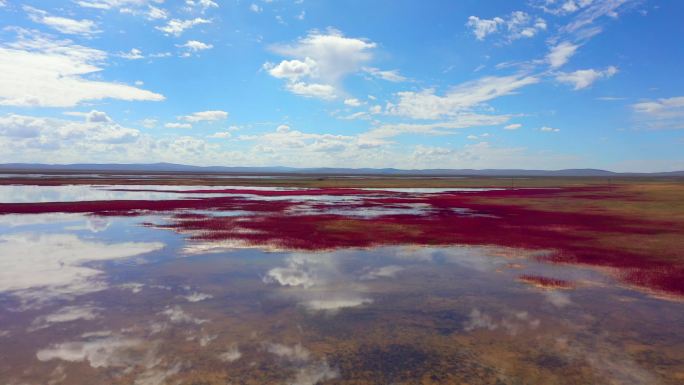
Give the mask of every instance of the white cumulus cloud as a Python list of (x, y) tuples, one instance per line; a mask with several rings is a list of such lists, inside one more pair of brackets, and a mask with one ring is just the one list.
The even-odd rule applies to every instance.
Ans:
[(574, 55), (579, 46), (566, 41), (558, 44), (552, 47), (546, 57), (547, 60), (551, 68), (557, 68), (562, 66), (568, 62), (570, 58)]
[(143, 55), (141, 50), (136, 48), (132, 48), (129, 52), (123, 52), (119, 54), (119, 56), (125, 59), (132, 60), (137, 60), (142, 59), (146, 56)]
[(283, 44), (272, 46), (271, 50), (280, 55), (294, 59), (295, 60), (285, 60), (277, 64), (266, 63), (264, 67), (274, 77), (288, 79), (286, 88), (293, 93), (304, 96), (331, 99), (336, 97), (341, 80), (347, 75), (361, 70), (362, 65), (372, 58), (371, 50), (376, 47), (375, 43), (362, 39), (345, 37), (340, 31), (330, 30), (326, 33), (314, 31), (292, 44)]
[(179, 117), (179, 120), (190, 122), (215, 121), (225, 120), (229, 116), (228, 112), (219, 110), (210, 110), (204, 111), (196, 112), (192, 114)]
[(154, 3), (161, 4), (165, 0), (76, 0), (75, 2), (82, 7), (88, 8), (103, 9), (101, 10), (119, 9), (131, 7), (139, 7), (148, 5)]
[(602, 79), (610, 78), (618, 72), (618, 68), (611, 66), (603, 70), (597, 70), (593, 69), (579, 70), (567, 73), (560, 73), (556, 75), (556, 80), (560, 82), (569, 84), (573, 86), (574, 90), (580, 90), (588, 87), (596, 81)]
[(188, 123), (169, 122), (164, 125), (164, 127), (174, 129), (188, 129), (192, 128), (192, 125)]
[(286, 88), (291, 92), (298, 95), (306, 97), (311, 97), (323, 99), (333, 99), (337, 97), (335, 89), (332, 85), (326, 84), (313, 83), (297, 82), (287, 84)]
[(271, 63), (266, 63), (264, 67), (272, 77), (282, 78), (297, 82), (296, 81), (301, 78), (308, 77), (317, 77), (317, 63), (309, 57), (307, 57), (302, 60), (292, 59), (294, 60), (282, 60), (279, 64), (275, 65)]
[(344, 104), (351, 107), (358, 107), (362, 105), (362, 102), (359, 100), (355, 98), (349, 98), (344, 100)]
[(199, 8), (201, 12), (205, 12), (207, 9), (212, 8), (218, 8), (219, 4), (216, 2), (212, 0), (186, 0), (186, 4), (190, 7), (192, 7)]
[(392, 82), (401, 82), (409, 80), (405, 76), (401, 75), (398, 70), (381, 70), (377, 68), (371, 67), (364, 67), (363, 70), (367, 73), (376, 78)]
[(50, 14), (43, 10), (28, 6), (24, 6), (23, 8), (27, 13), (32, 21), (45, 25), (58, 31), (65, 34), (83, 35), (88, 36), (99, 32), (96, 24), (93, 20), (83, 19), (79, 20), (63, 17), (50, 15)]
[(155, 27), (157, 29), (167, 34), (176, 36), (180, 36), (185, 30), (193, 27), (197, 25), (206, 24), (211, 23), (211, 21), (206, 19), (197, 17), (198, 18), (184, 20), (176, 19), (169, 20), (167, 24), (163, 26), (159, 26)]
[(38, 33), (21, 30), (18, 42), (0, 44), (0, 105), (14, 106), (72, 107), (86, 101), (91, 101), (111, 98), (132, 101), (144, 100), (157, 101), (164, 100), (164, 96), (156, 93), (120, 83), (86, 79), (84, 76), (96, 74), (102, 71), (101, 65), (108, 55), (102, 51), (74, 44), (68, 40), (54, 40)]
[(178, 46), (184, 48), (194, 52), (205, 50), (207, 50), (213, 48), (213, 44), (208, 44), (200, 41), (194, 40), (190, 40), (185, 43), (181, 45)]
[(531, 38), (541, 31), (546, 30), (547, 26), (546, 21), (541, 18), (531, 16), (525, 12), (521, 11), (514, 11), (505, 18), (499, 17), (495, 17), (491, 19), (483, 19), (476, 16), (469, 16), (466, 26), (470, 28), (475, 36), (478, 40), (483, 40), (488, 36), (499, 32), (504, 33), (506, 38), (510, 41), (522, 38)]
[(498, 17), (491, 19), (482, 19), (476, 16), (469, 16), (466, 26), (470, 27), (478, 40), (484, 40), (485, 37), (493, 33), (498, 32), (499, 26), (505, 24), (505, 22), (502, 18)]
[(633, 110), (637, 115), (641, 123), (648, 128), (655, 129), (680, 129), (684, 128), (684, 96), (675, 96), (677, 97), (663, 98), (652, 100), (647, 100), (636, 103), (631, 106)]
[(390, 114), (420, 119), (436, 119), (446, 116), (452, 116), (488, 101), (509, 94), (522, 87), (536, 83), (540, 80), (535, 76), (516, 75), (502, 77), (490, 76), (463, 83), (451, 89), (443, 96), (436, 95), (434, 89), (426, 89), (419, 92), (405, 91), (396, 94), (399, 98), (398, 102), (388, 105), (387, 109)]

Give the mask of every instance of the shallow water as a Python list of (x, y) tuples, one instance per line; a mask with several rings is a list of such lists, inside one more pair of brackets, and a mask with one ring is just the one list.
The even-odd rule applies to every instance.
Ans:
[[(34, 186), (30, 185), (0, 185), (0, 203), (58, 202), (97, 201), (120, 200), (154, 200), (177, 199), (197, 197), (198, 194), (184, 193), (185, 190), (207, 190), (244, 189), (244, 187), (226, 186), (173, 186), (137, 185), (133, 187), (129, 185), (103, 185), (99, 186), (81, 185)], [(256, 191), (285, 191), (292, 188), (271, 187), (249, 187)], [(202, 197), (221, 196), (225, 194), (202, 193)]]
[[(684, 305), (681, 301), (655, 297), (622, 285), (599, 268), (538, 262), (549, 250), (531, 250), (491, 245), (391, 246), (298, 251), (221, 240), (201, 239), (163, 226), (175, 212), (157, 212), (139, 216), (101, 216), (77, 213), (17, 214), (0, 215), (0, 379), (2, 384), (314, 384), (319, 383), (342, 384), (677, 384), (684, 380)], [(251, 220), (255, 213), (227, 209), (188, 213)], [(31, 198), (38, 202), (55, 197), (52, 188), (34, 187)], [(78, 197), (100, 200), (101, 188), (84, 188)], [(408, 215), (424, 215), (420, 208), (407, 206)], [(550, 276), (557, 284), (535, 279)], [(298, 212), (290, 212), (294, 222)]]

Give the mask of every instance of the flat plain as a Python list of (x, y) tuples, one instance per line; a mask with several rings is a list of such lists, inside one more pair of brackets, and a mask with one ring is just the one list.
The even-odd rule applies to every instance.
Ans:
[(684, 182), (676, 178), (480, 178), (383, 176), (94, 173), (5, 174), (0, 180), (0, 376), (7, 383), (134, 384), (265, 384), (528, 384), (679, 384), (684, 378)]

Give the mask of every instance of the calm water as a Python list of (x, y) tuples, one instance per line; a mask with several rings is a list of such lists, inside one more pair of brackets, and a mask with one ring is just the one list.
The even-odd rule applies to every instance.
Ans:
[[(164, 223), (172, 213), (130, 217), (57, 214), (0, 215), (0, 384), (10, 384), (387, 384), (676, 384), (684, 382), (684, 305), (681, 301), (660, 299), (621, 286), (599, 269), (536, 263), (533, 259), (545, 250), (525, 250), (488, 246), (417, 247), (409, 245), (363, 249), (339, 249), (322, 252), (267, 251), (260, 248), (213, 247), (190, 239), (188, 235), (148, 225)], [(167, 199), (184, 195), (160, 192), (115, 192), (99, 187), (77, 186), (49, 187), (13, 187), (0, 190), (0, 202), (102, 199)], [(574, 289), (550, 289), (523, 282), (521, 275), (553, 277), (579, 283)], [(211, 212), (216, 215), (245, 215), (249, 213)], [(306, 201), (305, 194), (290, 199)], [(404, 213), (420, 216), (420, 210)]]

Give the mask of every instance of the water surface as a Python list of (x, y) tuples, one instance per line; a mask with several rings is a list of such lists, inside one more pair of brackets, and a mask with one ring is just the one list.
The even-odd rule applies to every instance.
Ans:
[[(252, 222), (267, 214), (225, 209), (147, 212), (141, 215), (97, 215), (86, 213), (0, 214), (0, 378), (4, 384), (354, 384), (677, 384), (684, 380), (684, 311), (683, 303), (620, 284), (612, 275), (592, 266), (547, 263), (540, 260), (551, 250), (482, 245), (423, 245), (401, 244), (372, 247), (334, 247), (324, 250), (293, 250), (203, 238), (165, 226), (177, 215), (212, 216)], [(138, 194), (149, 194), (146, 199), (178, 199), (184, 193), (111, 191), (121, 186), (65, 188), (33, 187), (25, 198), (35, 202), (139, 198)], [(310, 210), (328, 210), (318, 215), (357, 216), (361, 213), (335, 207), (350, 198), (331, 194), (333, 205), (318, 205), (324, 195), (308, 196), (304, 194), (276, 197)], [(401, 205), (388, 208), (375, 207), (362, 218), (427, 215), (431, 208)], [(17, 202), (25, 191), (5, 189), (3, 199)], [(293, 221), (304, 212), (288, 211)], [(420, 190), (400, 193), (440, 193)]]

